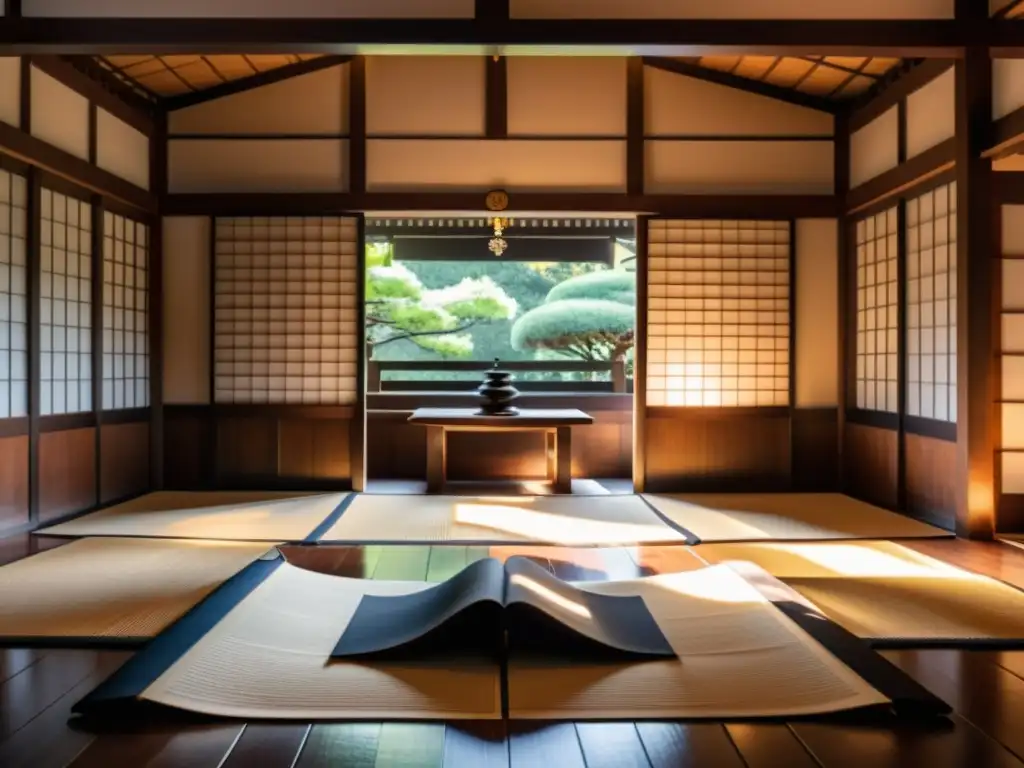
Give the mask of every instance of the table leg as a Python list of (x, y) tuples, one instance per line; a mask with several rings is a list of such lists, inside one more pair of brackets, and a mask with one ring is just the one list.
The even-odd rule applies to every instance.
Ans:
[(555, 484), (555, 493), (571, 493), (571, 460), (572, 456), (571, 443), (571, 426), (557, 427), (556, 470)]
[(445, 482), (445, 455), (446, 443), (444, 426), (426, 426), (427, 493), (442, 493)]
[(556, 479), (557, 473), (557, 451), (556, 430), (550, 429), (545, 431), (546, 478), (548, 481), (553, 483)]

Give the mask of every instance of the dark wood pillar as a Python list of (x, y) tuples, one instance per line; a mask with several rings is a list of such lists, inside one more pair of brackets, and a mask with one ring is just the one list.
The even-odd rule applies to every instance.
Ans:
[(850, 218), (846, 215), (847, 197), (850, 174), (850, 139), (849, 114), (842, 112), (836, 116), (834, 130), (835, 139), (834, 152), (834, 192), (839, 202), (840, 213), (837, 222), (837, 243), (838, 265), (837, 274), (838, 292), (837, 299), (839, 332), (837, 365), (838, 371), (837, 413), (838, 421), (837, 438), (839, 489), (845, 492), (845, 431), (848, 394), (849, 368), (854, 358), (848, 351), (851, 341), (848, 326), (848, 318), (850, 314), (849, 296)]
[(993, 201), (991, 163), (980, 155), (990, 144), (992, 128), (992, 64), (988, 48), (970, 47), (956, 63), (957, 266), (956, 270), (957, 302), (957, 490), (955, 523), (957, 535), (980, 539), (993, 537), (997, 494), (995, 409), (996, 315), (999, 304), (995, 296), (997, 209)]

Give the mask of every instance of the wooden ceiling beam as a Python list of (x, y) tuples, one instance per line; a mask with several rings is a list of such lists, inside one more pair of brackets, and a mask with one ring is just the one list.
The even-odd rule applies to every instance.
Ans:
[(49, 18), (27, 17), (7, 19), (0, 27), (0, 55), (43, 53), (115, 54), (224, 53), (239, 52), (356, 54), (369, 46), (460, 46), (481, 54), (495, 46), (527, 45), (566, 49), (584, 46), (613, 46), (640, 55), (687, 56), (710, 54), (817, 55), (920, 57), (959, 57), (965, 46), (989, 46), (1000, 56), (1002, 48), (1020, 55), (1024, 48), (1024, 26), (1004, 19), (877, 20), (591, 19), (451, 19), (125, 18)]
[(167, 111), (174, 111), (286, 80), (339, 65), (350, 61), (352, 57), (344, 55), (327, 55), (316, 58), (304, 60), (233, 80), (226, 81), (206, 89), (194, 91), (164, 98), (161, 102)]
[(724, 71), (712, 69), (680, 60), (655, 57), (643, 57), (643, 63), (648, 66), (668, 72), (709, 82), (832, 114), (838, 112), (839, 104), (826, 98), (798, 91), (766, 82), (732, 74)]

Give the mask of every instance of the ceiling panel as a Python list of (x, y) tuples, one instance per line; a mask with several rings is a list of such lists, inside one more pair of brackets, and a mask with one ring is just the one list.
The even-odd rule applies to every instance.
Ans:
[(770, 56), (706, 56), (681, 59), (692, 64), (811, 95), (840, 100), (850, 99), (862, 94), (901, 63), (900, 59), (839, 56), (774, 57)]
[(115, 76), (147, 95), (161, 97), (167, 97), (204, 90), (224, 83), (241, 79), (320, 56), (320, 54), (295, 54), (263, 55), (225, 54), (221, 55), (178, 55), (156, 56), (124, 55), (96, 57), (96, 61)]

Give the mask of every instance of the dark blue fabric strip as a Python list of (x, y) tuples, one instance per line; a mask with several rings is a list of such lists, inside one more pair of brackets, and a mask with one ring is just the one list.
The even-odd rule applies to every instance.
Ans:
[(682, 526), (674, 522), (666, 516), (652, 504), (641, 494), (637, 494), (638, 498), (651, 510), (656, 514), (661, 521), (671, 528), (679, 532), (685, 537), (687, 545), (693, 546), (701, 543), (701, 539), (693, 533)]
[(348, 494), (336, 508), (329, 514), (325, 520), (306, 537), (303, 543), (314, 543), (319, 542), (324, 535), (330, 530), (359, 494), (353, 492)]
[(75, 705), (71, 711), (82, 714), (116, 705), (135, 701), (145, 690), (227, 614), (275, 571), (285, 561), (279, 552), (274, 558), (257, 560), (227, 581), (157, 637), (144, 649), (131, 658), (115, 673)]

